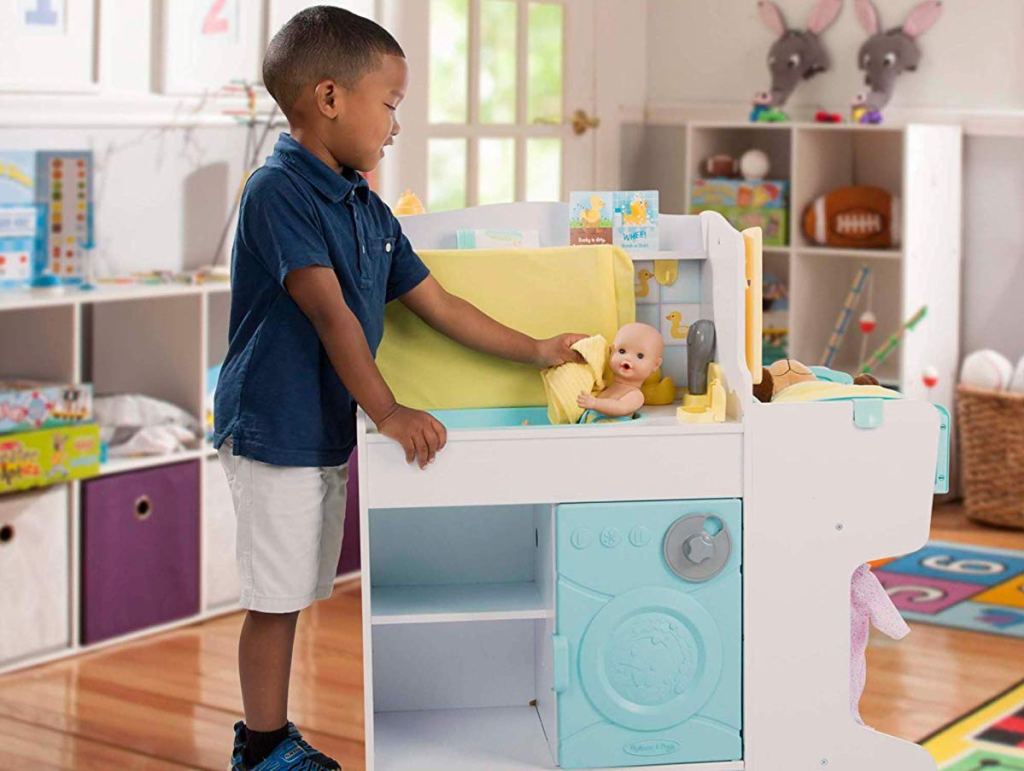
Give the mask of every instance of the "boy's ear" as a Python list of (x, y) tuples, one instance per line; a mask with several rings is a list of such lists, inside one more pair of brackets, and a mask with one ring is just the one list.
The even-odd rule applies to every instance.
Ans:
[(326, 117), (332, 119), (338, 118), (342, 111), (342, 90), (336, 82), (328, 79), (319, 82), (315, 87), (315, 100), (318, 111)]

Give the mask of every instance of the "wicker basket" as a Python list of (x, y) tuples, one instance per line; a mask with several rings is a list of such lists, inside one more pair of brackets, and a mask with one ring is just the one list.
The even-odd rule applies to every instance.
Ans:
[(966, 510), (969, 518), (989, 524), (1024, 529), (1024, 394), (989, 391), (966, 386), (958, 386), (958, 409), (962, 472)]

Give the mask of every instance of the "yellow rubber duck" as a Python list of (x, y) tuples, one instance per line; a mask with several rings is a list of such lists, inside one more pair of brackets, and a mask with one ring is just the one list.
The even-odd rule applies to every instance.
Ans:
[(426, 210), (422, 202), (416, 194), (410, 189), (406, 189), (399, 198), (394, 207), (393, 212), (396, 216), (425, 214)]
[(601, 212), (605, 202), (599, 196), (593, 195), (590, 200), (591, 204), (591, 208), (582, 210), (580, 217), (581, 222), (584, 227), (599, 227), (601, 218)]
[(672, 378), (667, 376), (662, 377), (660, 367), (646, 379), (641, 388), (646, 404), (655, 406), (662, 405), (669, 405), (674, 403), (676, 395), (676, 387)]
[(666, 320), (669, 320), (672, 324), (670, 331), (671, 337), (675, 339), (686, 339), (690, 326), (682, 324), (683, 317), (679, 311), (674, 311), (665, 316)]
[(623, 223), (626, 225), (639, 226), (647, 225), (648, 221), (647, 204), (645, 200), (637, 198), (630, 203), (630, 213), (623, 213)]
[(637, 274), (638, 280), (636, 291), (636, 298), (645, 298), (649, 296), (650, 290), (650, 280), (654, 277), (654, 273), (646, 269), (640, 269)]

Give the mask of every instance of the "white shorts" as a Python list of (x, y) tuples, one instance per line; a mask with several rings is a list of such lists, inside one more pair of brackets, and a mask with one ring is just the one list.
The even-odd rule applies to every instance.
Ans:
[(247, 609), (271, 613), (285, 613), (297, 611), (331, 595), (341, 552), (346, 502), (347, 465), (328, 467), (288, 467), (271, 465), (233, 454), (229, 438), (220, 448), (219, 455), (231, 491), (237, 519), (236, 551), (241, 587), (240, 605)]

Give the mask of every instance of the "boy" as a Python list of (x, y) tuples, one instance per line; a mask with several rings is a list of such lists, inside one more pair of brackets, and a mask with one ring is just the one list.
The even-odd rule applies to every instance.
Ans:
[(414, 252), (391, 213), (358, 173), (374, 169), (400, 129), (394, 114), (407, 88), (407, 65), (400, 45), (379, 25), (338, 8), (320, 6), (300, 12), (279, 31), (268, 46), (263, 65), (264, 84), (289, 120), (290, 134), (282, 134), (265, 166), (254, 173), (243, 195), (233, 253), (230, 343), (216, 394), (216, 443), (230, 485), (238, 520), (237, 553), (242, 584), (241, 605), (248, 610), (239, 642), (239, 670), (246, 721), (236, 724), (232, 769), (339, 769), (338, 763), (309, 746), (286, 717), (292, 647), (298, 612), (317, 599), (329, 598), (341, 548), (347, 459), (354, 444), (354, 411), (358, 402), (382, 433), (403, 446), (407, 460), (425, 468), (446, 443), (445, 427), (427, 413), (399, 405), (372, 360), (382, 335), (385, 304), (396, 298), (438, 330), (474, 349), (543, 368), (579, 358), (569, 349), (582, 335), (562, 335), (540, 342), (503, 326), (440, 287)]

